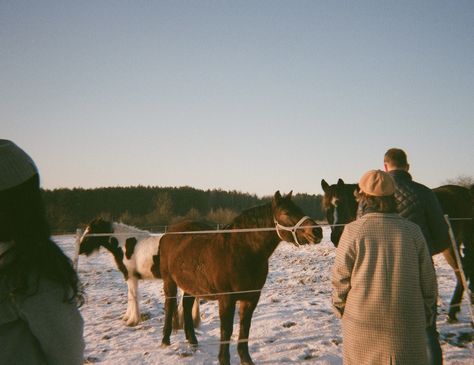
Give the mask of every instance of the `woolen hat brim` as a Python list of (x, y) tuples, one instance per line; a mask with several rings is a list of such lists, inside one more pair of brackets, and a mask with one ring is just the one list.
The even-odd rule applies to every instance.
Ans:
[(8, 140), (0, 139), (0, 191), (8, 189), (18, 185), (24, 182), (33, 176), (38, 173), (37, 167), (29, 155), (14, 143)]

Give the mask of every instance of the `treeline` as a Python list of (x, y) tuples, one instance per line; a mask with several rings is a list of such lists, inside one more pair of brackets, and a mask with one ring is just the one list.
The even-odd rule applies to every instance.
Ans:
[[(47, 216), (53, 232), (74, 232), (78, 228), (83, 228), (93, 219), (99, 216), (152, 231), (163, 231), (165, 226), (186, 219), (202, 220), (215, 225), (223, 225), (228, 223), (243, 210), (253, 206), (263, 204), (271, 200), (271, 196), (259, 198), (255, 195), (234, 191), (212, 190), (201, 190), (190, 187), (151, 187), (140, 186), (136, 187), (116, 187), (89, 189), (76, 188), (72, 189), (65, 189), (43, 190), (43, 196), (45, 203)], [(297, 194), (292, 198), (303, 210), (306, 214), (317, 220), (322, 220), (324, 216), (321, 207), (322, 195)]]

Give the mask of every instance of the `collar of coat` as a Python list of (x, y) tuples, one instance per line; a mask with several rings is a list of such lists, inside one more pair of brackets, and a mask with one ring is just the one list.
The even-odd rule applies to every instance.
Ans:
[(403, 170), (392, 170), (388, 172), (396, 179), (412, 181), (412, 176), (407, 171)]

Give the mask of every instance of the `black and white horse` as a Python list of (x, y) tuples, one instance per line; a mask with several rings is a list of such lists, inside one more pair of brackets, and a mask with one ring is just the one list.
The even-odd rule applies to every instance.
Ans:
[[(90, 222), (80, 239), (79, 254), (84, 254), (88, 256), (94, 252), (99, 250), (101, 246), (105, 248), (113, 255), (116, 265), (123, 275), (128, 287), (128, 300), (127, 309), (123, 318), (127, 326), (136, 326), (140, 321), (140, 313), (138, 299), (138, 280), (155, 280), (161, 278), (159, 263), (159, 245), (162, 235), (151, 235), (150, 232), (120, 223), (108, 221), (101, 218), (97, 218)], [(193, 308), (193, 319), (195, 327), (199, 326), (200, 319), (198, 299)], [(174, 328), (178, 327), (178, 319), (175, 317)], [(179, 320), (182, 324), (182, 318)]]

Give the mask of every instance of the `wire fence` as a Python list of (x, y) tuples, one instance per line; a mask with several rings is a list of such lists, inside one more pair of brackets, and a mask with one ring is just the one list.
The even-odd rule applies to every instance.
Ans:
[[(241, 233), (262, 232), (277, 231), (277, 227), (265, 227), (261, 228), (252, 228), (230, 229), (222, 229), (193, 231), (181, 231), (161, 233), (152, 233), (140, 230), (127, 232), (97, 233), (83, 234), (81, 229), (76, 232), (76, 256), (73, 261), (77, 264), (77, 256), (78, 256), (80, 240), (86, 237), (98, 237), (121, 236), (132, 236), (135, 234), (143, 235), (144, 234), (151, 237), (160, 237), (164, 235), (184, 235), (207, 234), (220, 234)], [(202, 298), (236, 294), (247, 294), (261, 292), (263, 288), (261, 289), (239, 291), (234, 291), (211, 293), (206, 293), (197, 295)], [(348, 224), (319, 224), (321, 225), (298, 226), (288, 227), (296, 230), (309, 228), (338, 227), (344, 226)], [(449, 221), (471, 220), (474, 218), (448, 218)], [(169, 296), (165, 299), (180, 299), (176, 296)], [(190, 295), (186, 295), (183, 297), (195, 297)], [(459, 261), (457, 265), (461, 265)]]
[[(219, 225), (215, 230), (195, 231), (165, 232), (167, 233), (152, 233), (145, 231), (141, 231), (134, 232), (140, 234), (145, 234), (149, 236), (178, 235), (211, 234), (247, 233), (252, 232), (262, 232), (277, 231), (276, 227), (251, 228), (235, 229), (219, 229)], [(205, 293), (197, 295), (195, 297), (205, 299), (209, 297), (213, 298), (224, 295), (237, 295), (259, 293), (263, 291), (270, 292), (287, 291), (294, 288), (296, 285), (284, 286), (279, 285), (274, 287), (270, 286), (259, 289), (236, 291), (231, 291), (211, 293)], [(97, 237), (106, 236), (129, 236), (135, 234), (132, 232), (108, 233), (94, 234), (83, 234), (82, 230), (76, 231), (76, 254), (78, 254), (78, 247), (81, 239), (87, 236), (93, 236)], [(231, 339), (228, 341), (213, 340), (209, 341), (200, 341), (201, 344), (212, 345), (217, 345), (235, 343), (248, 342), (250, 339)], [(295, 230), (311, 228), (336, 227), (344, 226), (347, 224), (321, 224), (316, 225), (293, 227)], [(450, 231), (449, 221), (473, 220), (471, 218), (450, 218), (446, 217)], [(191, 295), (185, 295), (181, 296), (170, 296), (164, 298), (166, 299), (178, 299), (182, 297), (194, 297)], [(472, 320), (472, 304), (470, 301), (470, 295), (468, 295), (469, 312)], [(269, 338), (264, 338), (252, 337), (252, 341), (263, 341)], [(466, 293), (470, 293), (465, 282), (464, 282)], [(306, 289), (311, 288), (311, 285), (305, 284)], [(458, 260), (458, 264), (462, 269), (462, 264)], [(455, 240), (452, 245), (456, 245)], [(76, 267), (77, 265), (77, 257), (76, 259)]]

